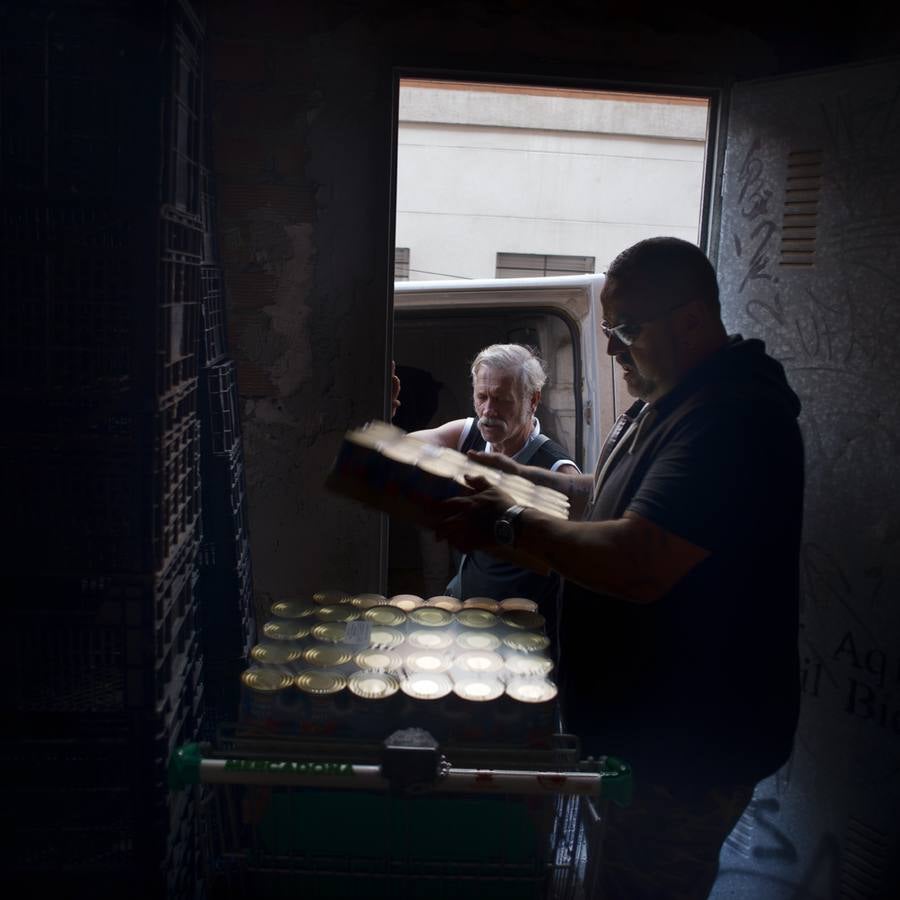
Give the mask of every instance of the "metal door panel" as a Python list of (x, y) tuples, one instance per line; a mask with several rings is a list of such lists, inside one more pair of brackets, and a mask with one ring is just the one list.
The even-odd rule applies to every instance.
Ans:
[(808, 464), (802, 561), (801, 652), (803, 703), (793, 758), (783, 770), (758, 786), (753, 803), (726, 843), (714, 899), (777, 900), (792, 898), (899, 898), (898, 837), (900, 830), (900, 396), (900, 61), (894, 61), (737, 86), (733, 93), (725, 158), (718, 265), (727, 330), (764, 339), (770, 352), (781, 360), (803, 404), (801, 419)]

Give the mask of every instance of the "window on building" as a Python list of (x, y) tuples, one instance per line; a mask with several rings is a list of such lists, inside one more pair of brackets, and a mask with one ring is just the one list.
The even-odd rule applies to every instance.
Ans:
[(409, 280), (410, 248), (395, 248), (394, 257), (394, 280)]
[(591, 273), (595, 272), (595, 257), (591, 256), (552, 255), (508, 253), (497, 253), (496, 264), (496, 277), (501, 278), (524, 277), (542, 277)]

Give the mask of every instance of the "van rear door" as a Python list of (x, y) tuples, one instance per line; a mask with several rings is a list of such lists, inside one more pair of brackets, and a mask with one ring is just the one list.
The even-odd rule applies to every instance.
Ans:
[(550, 376), (537, 414), (543, 430), (565, 447), (584, 470), (590, 471), (596, 461), (600, 440), (617, 415), (616, 398), (621, 391), (600, 332), (599, 295), (605, 276), (596, 274), (554, 277), (443, 281), (396, 282), (394, 293), (394, 355), (402, 381), (401, 408), (394, 422), (410, 432), (472, 414), (470, 363), (479, 350), (492, 343), (518, 342), (536, 347)]
[[(470, 364), (479, 351), (490, 344), (512, 342), (534, 346), (544, 362), (549, 376), (537, 414), (542, 431), (567, 449), (583, 471), (593, 471), (601, 439), (617, 416), (616, 397), (623, 396), (600, 330), (599, 295), (605, 276), (593, 274), (556, 277), (410, 282), (394, 283), (394, 357), (401, 382), (400, 406), (393, 423), (410, 432), (473, 415)], [(390, 593), (441, 594), (456, 566), (456, 558), (445, 544), (436, 544), (431, 536), (408, 524), (392, 520), (389, 541), (388, 586)]]

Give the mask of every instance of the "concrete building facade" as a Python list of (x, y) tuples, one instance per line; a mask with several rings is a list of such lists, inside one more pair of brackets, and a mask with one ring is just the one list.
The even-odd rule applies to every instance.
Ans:
[[(408, 252), (408, 279), (419, 280), (602, 271), (619, 250), (642, 238), (663, 234), (698, 241), (708, 122), (707, 99), (614, 93), (517, 85), (481, 84), (403, 79), (399, 93), (396, 246)], [(405, 266), (397, 275), (407, 277)]]

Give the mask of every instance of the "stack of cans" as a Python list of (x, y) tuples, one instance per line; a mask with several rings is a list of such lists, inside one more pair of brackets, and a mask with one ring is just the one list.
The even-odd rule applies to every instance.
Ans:
[(284, 599), (271, 605), (272, 618), (263, 625), (261, 642), (252, 648), (249, 668), (242, 675), (240, 726), (244, 731), (297, 735), (320, 735), (381, 740), (399, 727), (425, 727), (441, 742), (511, 742), (529, 746), (546, 745), (555, 730), (557, 689), (550, 677), (553, 667), (543, 620), (534, 602), (523, 597), (499, 601), (472, 597), (461, 603), (452, 597), (423, 598), (405, 593), (389, 598), (380, 595), (322, 591), (308, 599)]
[(429, 503), (460, 495), (467, 490), (466, 476), (481, 476), (512, 497), (516, 504), (536, 509), (552, 517), (567, 519), (569, 514), (569, 501), (566, 495), (547, 487), (536, 485), (527, 479), (478, 464), (456, 450), (427, 444), (384, 422), (371, 422), (364, 427), (347, 433), (327, 482), (332, 489), (388, 511), (428, 524), (423, 513)]

